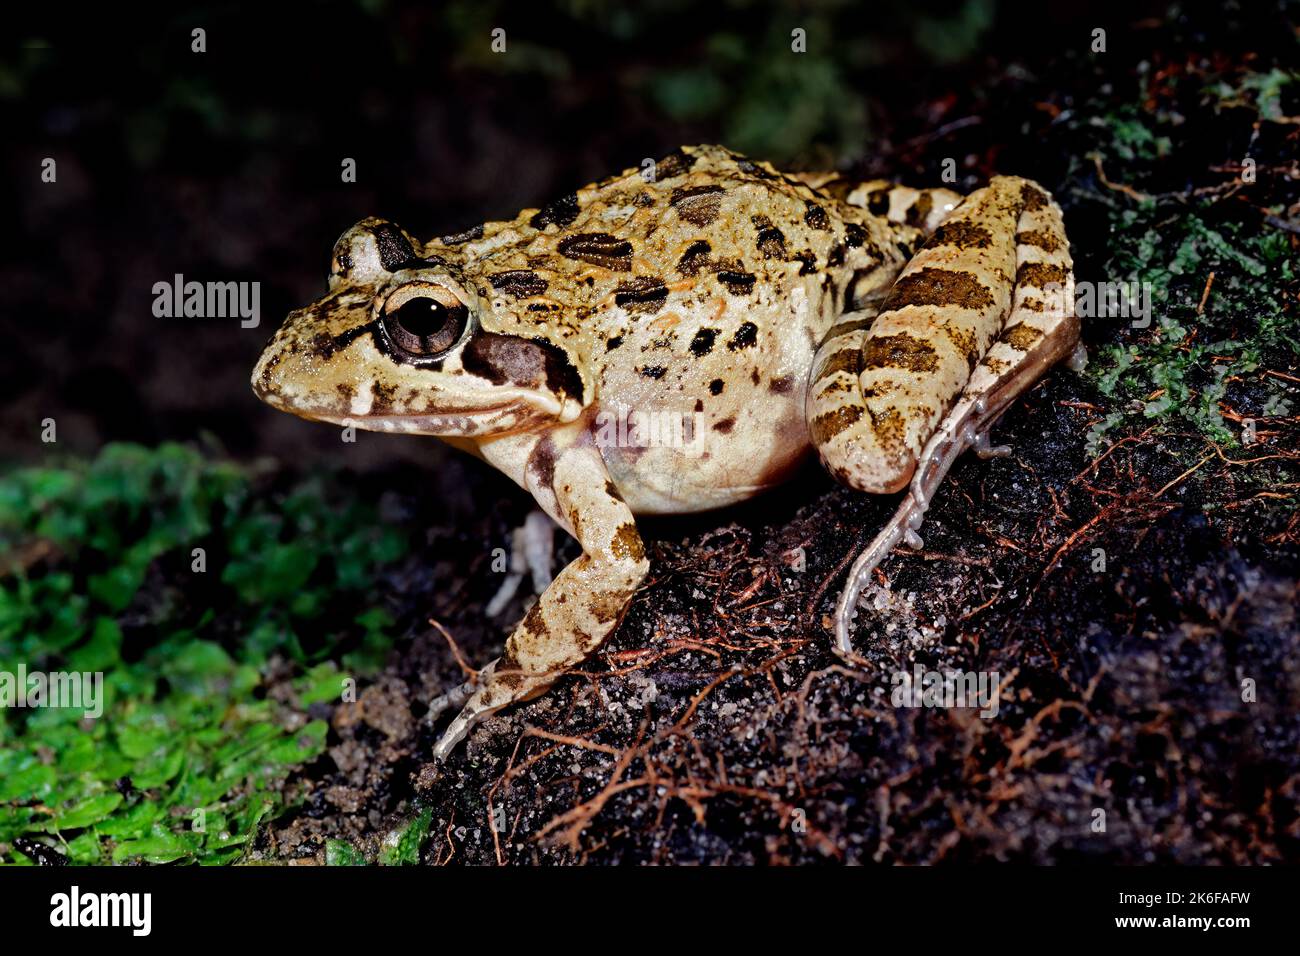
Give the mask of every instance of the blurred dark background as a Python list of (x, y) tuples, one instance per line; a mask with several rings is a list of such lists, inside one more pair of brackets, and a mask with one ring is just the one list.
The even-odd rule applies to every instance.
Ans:
[[(1041, 145), (1041, 131), (1083, 108), (1082, 95), (1134, 83), (1155, 30), (1180, 30), (1189, 46), (1207, 51), (1245, 49), (1266, 62), (1271, 44), (1292, 52), (1296, 37), (1276, 28), (1277, 5), (1188, 7), (1129, 0), (1078, 5), (969, 0), (904, 0), (859, 4), (836, 0), (613, 3), (588, 0), (412, 2), (338, 0), (317, 3), (135, 8), (7, 10), (0, 76), (0, 120), (5, 130), (0, 373), (0, 460), (42, 459), (41, 420), (57, 419), (60, 453), (91, 453), (107, 440), (205, 439), (241, 457), (270, 451), (310, 457), (339, 448), (333, 429), (304, 424), (256, 403), (246, 382), (259, 350), (287, 311), (322, 293), (333, 240), (366, 214), (392, 218), (419, 236), (443, 234), (520, 209), (684, 143), (714, 141), (774, 162), (807, 168), (838, 166), (923, 184), (936, 184), (944, 157), (956, 158), (963, 188), (996, 171), (1034, 176), (1055, 189), (1079, 158)], [(155, 319), (152, 285), (177, 273), (191, 280), (260, 281), (262, 327), (245, 331), (236, 319)], [(359, 442), (352, 463), (429, 454), (429, 443), (376, 435)], [(357, 160), (357, 183), (339, 181), (344, 157)], [(39, 179), (44, 157), (57, 160), (57, 184)], [(806, 30), (807, 53), (791, 54), (791, 30)], [(1104, 56), (1089, 51), (1095, 27), (1108, 32)], [(206, 53), (190, 52), (194, 27), (206, 30)], [(506, 30), (507, 52), (491, 52), (491, 32)]]

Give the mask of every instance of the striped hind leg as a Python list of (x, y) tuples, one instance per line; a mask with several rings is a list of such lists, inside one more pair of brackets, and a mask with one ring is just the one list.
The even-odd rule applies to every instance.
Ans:
[(861, 593), (872, 571), (900, 540), (919, 547), (917, 532), (935, 489), (957, 456), (968, 448), (996, 455), (986, 436), (994, 420), (1052, 364), (1077, 352), (1079, 324), (1073, 313), (1072, 265), (1059, 209), (1034, 183), (1011, 177), (998, 177), (959, 206), (900, 274), (871, 328), (829, 338), (819, 351), (807, 409), (813, 441), (829, 470), (845, 483), (868, 492), (894, 492), (911, 485), (896, 514), (854, 564), (836, 611), (836, 648), (842, 653), (850, 653), (849, 629)]

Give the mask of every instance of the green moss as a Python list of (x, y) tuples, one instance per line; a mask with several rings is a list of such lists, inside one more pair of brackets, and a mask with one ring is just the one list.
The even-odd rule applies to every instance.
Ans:
[[(1123, 343), (1103, 346), (1090, 365), (1090, 373), (1104, 395), (1131, 403), (1146, 418), (1187, 420), (1211, 440), (1232, 445), (1239, 437), (1224, 417), (1229, 382), (1242, 377), (1257, 382), (1258, 389), (1237, 399), (1233, 408), (1239, 416), (1262, 418), (1285, 412), (1286, 404), (1280, 386), (1258, 379), (1265, 360), (1300, 350), (1300, 323), (1286, 296), (1297, 278), (1289, 237), (1280, 232), (1252, 229), (1233, 221), (1211, 226), (1207, 221), (1208, 208), (1178, 209), (1176, 216), (1153, 202), (1140, 209), (1118, 210), (1111, 219), (1115, 238), (1105, 274), (1151, 285), (1153, 313), (1150, 329), (1130, 334)], [(1212, 271), (1215, 276), (1202, 311), (1197, 310)]]
[[(1142, 284), (1151, 290), (1150, 324), (1107, 316), (1084, 317), (1102, 343), (1093, 349), (1088, 373), (1103, 395), (1116, 402), (1089, 436), (1091, 450), (1100, 451), (1108, 433), (1133, 420), (1148, 419), (1167, 426), (1187, 424), (1211, 441), (1230, 446), (1242, 442), (1244, 422), (1288, 416), (1295, 403), (1283, 380), (1266, 372), (1290, 367), (1300, 349), (1300, 317), (1296, 302), (1300, 277), (1294, 236), (1266, 218), (1275, 186), (1244, 172), (1235, 187), (1230, 171), (1243, 162), (1240, 156), (1207, 157), (1205, 163), (1230, 170), (1215, 187), (1194, 191), (1168, 181), (1171, 157), (1196, 148), (1195, 139), (1209, 114), (1232, 107), (1244, 129), (1278, 118), (1281, 92), (1294, 77), (1277, 70), (1206, 78), (1188, 75), (1158, 98), (1143, 90), (1143, 103), (1090, 104), (1087, 162), (1076, 162), (1073, 175), (1083, 181), (1096, 163), (1124, 182), (1123, 187), (1078, 189), (1084, 203), (1104, 204), (1107, 224), (1106, 252), (1080, 274), (1080, 280)], [(1181, 115), (1172, 104), (1191, 101), (1210, 107), (1193, 116)], [(1286, 218), (1280, 205), (1271, 213)]]
[[(382, 523), (371, 507), (354, 499), (335, 501), (328, 479), (313, 479), (279, 491), (244, 470), (174, 444), (152, 449), (114, 444), (92, 462), (14, 471), (0, 478), (0, 552), (12, 556), (0, 578), (0, 672), (102, 671), (104, 715), (92, 721), (75, 709), (36, 708), (0, 710), (0, 861), (25, 863), (14, 842), (31, 839), (59, 849), (73, 862), (231, 862), (243, 857), (259, 823), (293, 801), (282, 785), (290, 772), (324, 753), (327, 726), (305, 713), (310, 705), (338, 698), (344, 679), (374, 668), (387, 645), (381, 632), (393, 621), (381, 608), (370, 608), (369, 589), (381, 568), (406, 554), (406, 534)], [(291, 662), (290, 703), (278, 703), (265, 693), (271, 657)]]

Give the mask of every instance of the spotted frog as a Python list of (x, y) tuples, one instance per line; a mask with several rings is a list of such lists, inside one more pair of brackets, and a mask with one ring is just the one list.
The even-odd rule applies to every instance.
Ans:
[[(917, 190), (823, 173), (786, 173), (717, 146), (700, 145), (590, 185), (516, 217), (422, 243), (391, 222), (370, 217), (345, 232), (332, 251), (328, 294), (288, 316), (256, 365), (252, 388), (268, 404), (309, 419), (374, 430), (438, 436), (506, 473), (582, 546), (582, 555), (561, 571), (509, 636), (503, 653), (463, 689), (463, 707), (435, 748), (440, 759), (486, 714), (544, 692), (561, 674), (593, 653), (617, 627), (650, 566), (634, 516), (703, 511), (748, 499), (783, 481), (814, 451), (839, 482), (868, 493), (906, 492), (896, 515), (854, 565), (835, 613), (836, 650), (851, 655), (850, 625), (870, 570), (900, 541), (919, 546), (916, 533), (932, 492), (955, 456), (968, 448), (995, 455), (987, 430), (1012, 400), (1056, 361), (1078, 353), (1071, 259), (1059, 209), (1044, 190), (1026, 179), (998, 176), (965, 199), (946, 189)], [(639, 420), (672, 424), (646, 441)]]

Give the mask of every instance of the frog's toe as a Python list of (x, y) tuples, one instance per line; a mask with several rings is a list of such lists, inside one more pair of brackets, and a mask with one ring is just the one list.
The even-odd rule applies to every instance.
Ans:
[[(477, 724), (492, 714), (512, 704), (535, 697), (550, 687), (557, 675), (523, 672), (513, 667), (498, 672), (499, 658), (481, 670), (476, 681), (469, 682), (437, 699), (436, 704), (468, 687), (472, 689), (457, 716), (447, 727), (433, 749), (433, 757), (442, 763)], [(442, 706), (443, 711), (454, 704), (449, 702)]]
[(1010, 445), (993, 445), (991, 441), (991, 434), (989, 430), (984, 430), (973, 435), (970, 441), (970, 446), (981, 459), (1007, 457), (1013, 452)]

